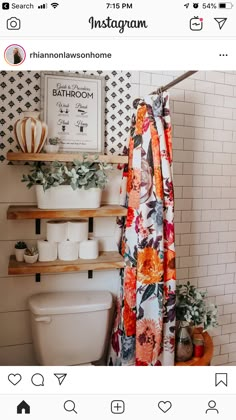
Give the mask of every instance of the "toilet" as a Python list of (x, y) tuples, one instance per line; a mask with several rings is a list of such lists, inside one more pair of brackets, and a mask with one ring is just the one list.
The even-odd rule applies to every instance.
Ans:
[(90, 364), (101, 359), (104, 352), (109, 330), (110, 313), (112, 306), (112, 295), (107, 291), (82, 291), (78, 292), (58, 292), (37, 294), (30, 297), (29, 302), (32, 330), (33, 344), (37, 360), (40, 365), (52, 366), (53, 365), (73, 365)]

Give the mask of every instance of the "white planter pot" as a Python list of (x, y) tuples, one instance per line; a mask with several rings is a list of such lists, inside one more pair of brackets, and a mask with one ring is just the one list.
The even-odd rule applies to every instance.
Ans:
[(28, 255), (25, 255), (24, 253), (24, 259), (26, 263), (32, 264), (36, 262), (37, 262), (38, 258), (38, 254), (32, 256)]
[(88, 190), (80, 189), (74, 190), (68, 185), (64, 185), (56, 187), (52, 187), (48, 190), (44, 191), (42, 186), (38, 185), (36, 187), (36, 193), (38, 208), (43, 209), (87, 209), (99, 208), (101, 204), (102, 190), (98, 188), (92, 188)]
[(25, 261), (24, 260), (24, 255), (26, 248), (24, 249), (19, 249), (15, 248), (15, 251), (16, 261), (21, 262)]
[(59, 150), (59, 143), (58, 145), (54, 145), (46, 144), (44, 147), (45, 152), (48, 153), (57, 153)]

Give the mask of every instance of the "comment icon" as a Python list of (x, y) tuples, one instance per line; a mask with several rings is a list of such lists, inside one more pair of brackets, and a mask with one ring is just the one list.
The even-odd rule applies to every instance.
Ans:
[(38, 373), (34, 374), (31, 378), (31, 381), (34, 386), (44, 386), (44, 378), (42, 374)]

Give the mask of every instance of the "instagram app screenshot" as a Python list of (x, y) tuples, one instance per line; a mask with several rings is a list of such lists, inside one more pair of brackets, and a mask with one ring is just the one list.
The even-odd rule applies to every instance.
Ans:
[(184, 0), (109, 2), (102, 0), (84, 2), (59, 0), (55, 2), (18, 0), (0, 3), (0, 416), (6, 420), (54, 418), (61, 420), (72, 418), (89, 419), (157, 419), (181, 418), (185, 420), (204, 418), (234, 419), (236, 348), (236, 36), (236, 2), (188, 2)]

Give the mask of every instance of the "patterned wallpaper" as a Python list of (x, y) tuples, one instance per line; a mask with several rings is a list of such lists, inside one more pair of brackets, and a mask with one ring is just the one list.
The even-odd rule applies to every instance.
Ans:
[[(0, 71), (0, 97), (1, 101), (0, 110), (0, 163), (7, 163), (6, 157), (7, 151), (17, 151), (17, 145), (14, 138), (13, 127), (15, 121), (24, 110), (40, 110), (40, 72), (30, 71), (19, 72), (13, 71), (12, 72)], [(131, 72), (113, 71), (109, 72), (105, 71), (98, 71), (94, 72), (84, 71), (75, 73), (79, 74), (98, 75), (105, 78), (105, 111), (104, 134), (105, 153), (116, 154), (122, 154), (123, 148), (126, 144), (130, 123), (131, 97)]]

